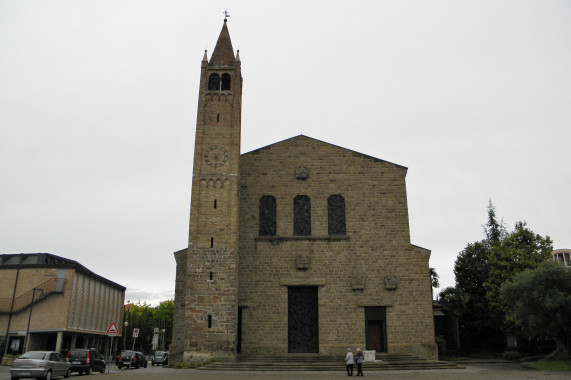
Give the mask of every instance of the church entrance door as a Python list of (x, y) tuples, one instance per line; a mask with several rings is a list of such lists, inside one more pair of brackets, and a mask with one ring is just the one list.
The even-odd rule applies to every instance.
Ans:
[(318, 353), (318, 287), (288, 287), (288, 353)]
[(386, 352), (386, 307), (365, 307), (366, 333), (366, 350), (375, 350), (378, 352)]

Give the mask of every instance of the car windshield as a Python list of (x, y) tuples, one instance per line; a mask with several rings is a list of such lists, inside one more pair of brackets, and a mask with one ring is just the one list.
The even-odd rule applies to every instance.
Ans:
[(46, 354), (45, 352), (28, 352), (19, 357), (21, 358), (19, 359), (37, 359), (41, 360), (45, 358)]
[(121, 354), (121, 356), (125, 357), (129, 356), (133, 356), (134, 355), (134, 351), (123, 351)]

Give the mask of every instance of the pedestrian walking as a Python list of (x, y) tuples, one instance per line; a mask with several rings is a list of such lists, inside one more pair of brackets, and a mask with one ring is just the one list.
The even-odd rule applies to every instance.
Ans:
[(345, 358), (346, 368), (347, 372), (347, 376), (353, 376), (354, 357), (352, 352), (350, 348), (347, 349), (347, 354)]
[(362, 368), (363, 360), (364, 362), (364, 357), (362, 352), (360, 348), (357, 348), (357, 351), (355, 357), (355, 361), (357, 365), (357, 375), (355, 376), (363, 376)]

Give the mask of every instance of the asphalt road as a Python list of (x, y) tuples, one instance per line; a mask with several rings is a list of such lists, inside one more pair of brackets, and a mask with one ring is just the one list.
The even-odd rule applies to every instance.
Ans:
[[(531, 379), (566, 380), (571, 379), (571, 372), (563, 372), (539, 371), (525, 368), (518, 364), (508, 363), (496, 363), (478, 364), (467, 364), (465, 369), (409, 371), (405, 370), (397, 371), (373, 371), (369, 372), (364, 368), (364, 376), (371, 379), (412, 380), (507, 380)], [(284, 380), (343, 379), (347, 378), (345, 371), (331, 372), (267, 372), (249, 371), (245, 372), (209, 371), (190, 369), (185, 370), (150, 366), (146, 368), (128, 370), (124, 369), (120, 370), (112, 364), (110, 373), (101, 374), (97, 373), (92, 374), (94, 380), (100, 377), (110, 380), (130, 379), (157, 380), (185, 380), (189, 379), (212, 380), (225, 379), (232, 380)], [(10, 380), (9, 367), (0, 367), (0, 380)], [(73, 374), (72, 379), (80, 376)]]

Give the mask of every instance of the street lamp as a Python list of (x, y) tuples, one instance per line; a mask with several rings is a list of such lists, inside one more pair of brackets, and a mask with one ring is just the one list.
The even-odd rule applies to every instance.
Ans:
[(127, 335), (126, 331), (129, 324), (128, 320), (127, 322), (126, 320), (124, 323), (123, 342), (123, 349), (125, 349), (126, 341), (126, 333)]
[(44, 292), (42, 288), (33, 288), (32, 299), (31, 303), (30, 308), (29, 318), (27, 327), (24, 346), (25, 348), (24, 352), (28, 352), (29, 336), (30, 325), (32, 314), (33, 306), (35, 298), (36, 291), (40, 292), (39, 293), (39, 299), (43, 298), (44, 296)]

